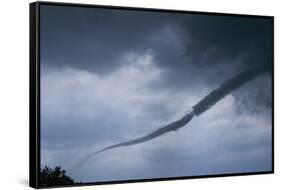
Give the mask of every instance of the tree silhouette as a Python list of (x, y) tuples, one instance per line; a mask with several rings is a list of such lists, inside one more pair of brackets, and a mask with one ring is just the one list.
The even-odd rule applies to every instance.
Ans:
[(42, 187), (55, 186), (66, 185), (70, 185), (75, 183), (73, 179), (70, 177), (66, 175), (66, 171), (61, 169), (61, 167), (57, 166), (53, 169), (47, 166), (45, 166), (45, 168), (40, 170), (40, 183)]

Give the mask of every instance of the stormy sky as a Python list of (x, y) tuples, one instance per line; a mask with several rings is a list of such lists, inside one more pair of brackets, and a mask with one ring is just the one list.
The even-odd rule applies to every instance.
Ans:
[(192, 120), (186, 127), (148, 142), (128, 147), (123, 147), (96, 155), (79, 168), (72, 168), (76, 163), (90, 153), (95, 152), (109, 145), (125, 141), (145, 135), (164, 125), (181, 117), (210, 92), (225, 81), (243, 70), (264, 64), (271, 67), (272, 61), (272, 19), (263, 17), (242, 17), (143, 11), (45, 5), (41, 5), (41, 33), (40, 37), (41, 47), (40, 51), (41, 73), (41, 167), (61, 165), (76, 181), (89, 182), (186, 176), (265, 171), (271, 170), (271, 146), (272, 72), (263, 74), (227, 96), (206, 112)]

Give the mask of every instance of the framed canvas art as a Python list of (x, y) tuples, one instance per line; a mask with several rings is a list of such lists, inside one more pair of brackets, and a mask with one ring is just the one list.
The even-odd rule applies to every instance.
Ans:
[(41, 188), (152, 181), (273, 173), (274, 169), (274, 92), (273, 78), (274, 44), (274, 18), (270, 16), (247, 15), (124, 7), (46, 2), (35, 2), (30, 4), (30, 187)]

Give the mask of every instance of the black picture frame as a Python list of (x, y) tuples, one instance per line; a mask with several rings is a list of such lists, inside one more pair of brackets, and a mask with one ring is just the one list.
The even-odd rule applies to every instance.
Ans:
[(234, 14), (211, 12), (204, 12), (181, 10), (171, 10), (150, 8), (111, 6), (84, 4), (69, 3), (47, 2), (36, 2), (30, 3), (29, 12), (30, 17), (29, 20), (29, 32), (30, 45), (29, 49), (30, 57), (30, 70), (29, 83), (30, 87), (29, 92), (29, 120), (30, 124), (29, 129), (29, 186), (35, 188), (45, 188), (40, 185), (40, 138), (40, 44), (40, 5), (52, 5), (70, 7), (81, 7), (126, 10), (146, 11), (157, 12), (182, 13), (185, 14), (206, 15), (233, 16), (231, 17), (260, 18), (270, 19), (272, 23), (272, 64), (272, 115), (272, 161), (272, 168), (270, 171), (254, 172), (240, 173), (207, 175), (191, 176), (186, 176), (166, 178), (141, 179), (135, 180), (110, 181), (102, 182), (80, 183), (69, 185), (55, 186), (51, 186), (51, 188), (56, 187), (83, 186), (91, 185), (112, 184), (144, 182), (171, 180), (176, 180), (200, 178), (222, 177), (267, 174), (274, 174), (274, 17), (272, 16), (238, 14)]

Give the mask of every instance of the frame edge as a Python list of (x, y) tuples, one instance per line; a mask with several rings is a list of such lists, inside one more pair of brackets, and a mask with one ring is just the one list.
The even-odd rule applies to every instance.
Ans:
[(38, 150), (39, 150), (38, 135), (39, 135), (38, 130), (38, 114), (37, 105), (38, 107), (37, 97), (38, 87), (37, 82), (38, 68), (37, 70), (38, 56), (38, 38), (37, 40), (38, 32), (38, 2), (34, 2), (29, 4), (29, 186), (35, 188), (39, 188), (39, 176), (40, 166)]

